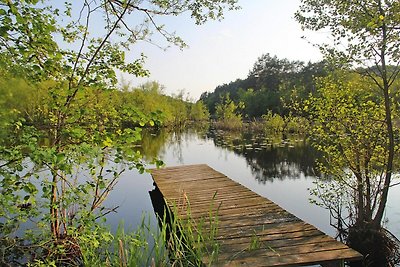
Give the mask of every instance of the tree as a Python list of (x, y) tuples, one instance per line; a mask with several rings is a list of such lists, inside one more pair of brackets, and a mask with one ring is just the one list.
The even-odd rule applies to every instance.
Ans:
[(291, 105), (294, 100), (306, 99), (311, 91), (315, 91), (315, 84), (313, 78), (322, 76), (326, 76), (326, 62), (308, 63), (306, 66), (303, 62), (297, 61), (291, 61), (287, 59), (279, 59), (275, 56), (271, 57), (268, 53), (258, 58), (246, 79), (238, 79), (230, 83), (217, 86), (213, 93), (203, 93), (200, 98), (208, 108), (211, 114), (215, 114), (215, 108), (224, 95), (229, 94), (231, 99), (235, 102), (244, 102), (245, 106), (243, 113), (248, 118), (259, 118), (265, 113), (267, 109), (272, 111), (281, 115), (287, 115), (291, 109)]
[(329, 209), (334, 220), (332, 225), (336, 227), (340, 238), (347, 239), (348, 244), (357, 249), (365, 255), (369, 255), (368, 261), (380, 265), (385, 262), (397, 262), (396, 256), (391, 253), (396, 246), (392, 241), (376, 237), (376, 233), (381, 233), (381, 229), (372, 228), (374, 217), (377, 213), (380, 203), (386, 175), (384, 171), (387, 155), (385, 150), (386, 144), (387, 131), (381, 129), (385, 126), (385, 111), (382, 99), (376, 91), (371, 88), (368, 78), (353, 74), (335, 73), (329, 77), (318, 80), (318, 95), (310, 98), (306, 103), (306, 109), (313, 123), (311, 131), (314, 145), (317, 149), (324, 153), (324, 164), (320, 166), (320, 170), (333, 180), (320, 181), (313, 193), (319, 197), (319, 204)]
[(289, 75), (297, 73), (303, 68), (303, 62), (297, 61), (290, 61), (287, 59), (278, 59), (277, 56), (270, 56), (270, 54), (265, 54), (260, 57), (257, 60), (249, 74), (249, 77), (254, 77), (256, 80), (257, 87), (260, 88), (264, 87), (271, 91), (278, 92), (282, 81), (291, 77)]
[(208, 121), (210, 116), (210, 115), (206, 107), (202, 101), (200, 100), (190, 106), (190, 119), (193, 121)]
[[(393, 0), (344, 1), (340, 0), (319, 2), (311, 0), (303, 0), (299, 10), (296, 14), (296, 18), (301, 24), (303, 28), (315, 31), (328, 30), (333, 39), (333, 43), (320, 45), (321, 50), (328, 57), (343, 66), (358, 68), (358, 73), (363, 76), (368, 77), (382, 99), (382, 105), (384, 109), (384, 115), (383, 119), (385, 128), (384, 142), (381, 153), (385, 156), (384, 164), (378, 164), (384, 176), (382, 181), (382, 185), (379, 189), (379, 196), (375, 212), (371, 215), (363, 201), (363, 188), (358, 189), (359, 197), (357, 205), (363, 206), (363, 210), (357, 214), (356, 227), (366, 227), (373, 230), (380, 230), (394, 171), (395, 148), (393, 122), (393, 95), (399, 89), (394, 86), (400, 70), (399, 64), (400, 54), (399, 46), (400, 42), (400, 19), (398, 15), (400, 11), (400, 2)], [(368, 187), (366, 177), (360, 177), (363, 181), (360, 185)], [(357, 172), (353, 169), (353, 174), (357, 177)], [(354, 153), (353, 158), (358, 155)]]
[(233, 100), (231, 100), (229, 94), (228, 94), (223, 97), (222, 96), (220, 102), (216, 107), (216, 115), (218, 122), (220, 122), (222, 128), (233, 129), (237, 129), (241, 127), (242, 125), (242, 116), (240, 112), (244, 107), (244, 104), (242, 103), (235, 104)]
[[(391, 88), (400, 71), (399, 65), (400, 53), (399, 49), (400, 39), (400, 20), (398, 16), (400, 5), (399, 1), (383, 1), (379, 0), (363, 1), (330, 1), (321, 5), (312, 1), (304, 0), (296, 16), (297, 20), (301, 23), (303, 27), (315, 31), (328, 28), (335, 39), (334, 45), (346, 46), (346, 50), (338, 50), (326, 45), (322, 46), (323, 51), (327, 53), (331, 52), (341, 56), (346, 63), (355, 65), (368, 64), (362, 73), (372, 80), (383, 96), (385, 109), (385, 123), (387, 131), (387, 141), (385, 148), (387, 155), (385, 170), (386, 176), (380, 205), (376, 216), (373, 222), (378, 227), (382, 220), (393, 171), (394, 151), (394, 135), (392, 117), (392, 98), (396, 88)], [(392, 67), (388, 67), (390, 63)]]
[[(133, 146), (140, 138), (140, 127), (152, 120), (134, 107), (125, 105), (112, 91), (117, 85), (117, 70), (138, 76), (149, 75), (143, 66), (144, 54), (129, 62), (125, 53), (134, 44), (140, 41), (153, 43), (152, 32), (158, 33), (165, 44), (174, 44), (184, 48), (184, 41), (156, 21), (162, 16), (174, 16), (189, 13), (197, 25), (212, 19), (222, 19), (224, 11), (238, 8), (235, 0), (219, 0), (210, 2), (202, 0), (155, 1), (113, 0), (89, 1), (66, 1), (63, 6), (57, 1), (22, 0), (18, 1), (0, 0), (0, 85), (9, 86), (8, 80), (18, 81), (20, 86), (14, 89), (30, 88), (26, 99), (31, 99), (34, 92), (40, 92), (35, 102), (27, 101), (33, 107), (28, 111), (16, 105), (9, 107), (3, 102), (1, 108), (2, 137), (0, 144), (0, 178), (2, 196), (0, 216), (6, 220), (0, 224), (0, 230), (6, 236), (18, 227), (19, 222), (38, 216), (44, 222), (49, 222), (50, 238), (60, 244), (65, 240), (64, 245), (70, 243), (74, 229), (84, 230), (88, 223), (110, 211), (102, 208), (101, 204), (111, 190), (124, 168), (121, 162), (127, 162), (127, 167), (145, 170), (140, 155)], [(78, 178), (81, 168), (88, 172), (88, 180)], [(50, 211), (41, 216), (43, 209)], [(8, 117), (12, 110), (15, 117)], [(30, 209), (16, 208), (30, 206)]]

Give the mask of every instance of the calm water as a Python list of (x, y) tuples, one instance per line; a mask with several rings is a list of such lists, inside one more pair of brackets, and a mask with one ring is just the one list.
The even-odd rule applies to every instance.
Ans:
[[(145, 133), (141, 149), (148, 161), (157, 156), (165, 162), (167, 166), (172, 166), (188, 164), (207, 164), (257, 193), (271, 200), (300, 218), (310, 223), (331, 236), (335, 236), (335, 230), (330, 225), (329, 211), (309, 203), (310, 195), (308, 189), (313, 187), (313, 181), (318, 178), (315, 169), (316, 153), (301, 138), (291, 137), (282, 142), (280, 138), (270, 138), (263, 136), (253, 136), (249, 134), (226, 134), (216, 131), (205, 129), (201, 130), (189, 130), (179, 133), (168, 133), (163, 131), (157, 134)], [(114, 230), (123, 219), (126, 228), (133, 228), (140, 223), (144, 213), (156, 226), (156, 220), (150, 198), (149, 193), (154, 187), (152, 179), (150, 174), (139, 174), (135, 170), (125, 172), (105, 204), (109, 206), (119, 205), (118, 212), (108, 216), (107, 220)], [(400, 212), (398, 204), (400, 200), (400, 186), (392, 188), (390, 193), (387, 214), (387, 228), (399, 238), (400, 234)]]

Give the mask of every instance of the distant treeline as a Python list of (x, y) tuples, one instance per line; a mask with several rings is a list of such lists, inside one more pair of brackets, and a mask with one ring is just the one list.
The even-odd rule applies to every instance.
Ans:
[(125, 105), (131, 105), (148, 117), (155, 116), (156, 121), (162, 126), (170, 127), (183, 126), (190, 121), (204, 121), (209, 119), (209, 112), (201, 100), (193, 103), (186, 97), (184, 92), (182, 91), (175, 95), (169, 96), (164, 93), (164, 86), (154, 81), (145, 83), (137, 87), (130, 88), (128, 85), (122, 86), (122, 90), (117, 91), (121, 98), (126, 100)]
[(280, 59), (269, 54), (265, 54), (258, 58), (246, 79), (238, 79), (228, 84), (224, 84), (215, 88), (214, 92), (206, 92), (201, 95), (200, 99), (207, 107), (212, 116), (216, 116), (217, 106), (224, 102), (227, 96), (235, 103), (242, 106), (242, 115), (244, 119), (258, 118), (269, 112), (283, 116), (287, 115), (290, 111), (291, 102), (304, 100), (311, 93), (316, 91), (315, 78), (327, 76), (331, 69), (328, 64), (324, 61), (313, 63), (305, 63), (301, 61), (291, 61), (287, 59)]
[[(132, 87), (124, 84), (120, 89), (110, 90), (94, 87), (78, 91), (76, 99), (70, 110), (75, 112), (74, 117), (81, 122), (89, 116), (93, 121), (102, 122), (102, 128), (114, 128), (117, 119), (126, 127), (146, 126), (167, 127), (182, 127), (190, 121), (209, 120), (209, 114), (202, 102), (192, 103), (184, 97), (183, 92), (173, 96), (164, 95), (163, 86), (156, 82), (148, 82), (137, 87)], [(62, 106), (59, 96), (65, 96), (68, 91), (67, 87), (60, 86), (56, 87), (55, 81), (45, 81), (35, 84), (22, 79), (5, 74), (0, 76), (0, 92), (2, 96), (0, 112), (0, 129), (0, 137), (7, 138), (1, 134), (9, 126), (12, 121), (22, 116), (25, 123), (34, 127), (43, 128), (57, 120), (52, 113)], [(89, 115), (86, 109), (90, 109), (94, 114)], [(55, 107), (51, 106), (54, 101), (58, 103)]]

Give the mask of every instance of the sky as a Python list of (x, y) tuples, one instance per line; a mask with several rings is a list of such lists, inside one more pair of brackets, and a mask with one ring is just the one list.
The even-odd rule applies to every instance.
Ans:
[[(143, 52), (147, 57), (145, 66), (150, 72), (150, 77), (144, 78), (139, 78), (125, 74), (121, 78), (133, 86), (137, 86), (147, 81), (156, 81), (165, 86), (164, 90), (166, 94), (172, 95), (184, 90), (193, 101), (197, 100), (203, 92), (211, 92), (219, 85), (239, 79), (245, 79), (259, 56), (267, 53), (271, 55), (292, 60), (310, 61), (314, 62), (321, 60), (322, 56), (317, 48), (311, 44), (320, 37), (315, 33), (306, 33), (302, 31), (300, 25), (294, 20), (294, 14), (300, 4), (300, 0), (239, 0), (240, 10), (227, 12), (223, 21), (210, 21), (203, 25), (198, 26), (187, 15), (164, 21), (163, 22), (170, 31), (175, 31), (190, 46), (182, 51), (176, 47), (171, 47), (165, 51), (148, 43), (140, 43), (135, 45), (128, 56), (137, 58)], [(301, 39), (305, 35), (307, 39)]]

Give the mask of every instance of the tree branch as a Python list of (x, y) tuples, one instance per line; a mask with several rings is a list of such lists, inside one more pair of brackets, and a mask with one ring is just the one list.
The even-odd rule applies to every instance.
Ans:
[(79, 87), (83, 82), (85, 78), (89, 72), (91, 66), (99, 53), (119, 24), (128, 9), (128, 5), (131, 1), (130, 0), (123, 10), (120, 15), (117, 16), (117, 19), (114, 24), (95, 51), (93, 55), (89, 61), (84, 71), (75, 87), (75, 89), (73, 93), (68, 96), (64, 105), (65, 107), (69, 106), (69, 105), (72, 100), (76, 95), (79, 89)]
[(89, 24), (91, 11), (90, 9), (90, 5), (88, 4), (86, 0), (85, 0), (84, 5), (84, 6), (81, 11), (81, 13), (82, 13), (85, 6), (86, 6), (88, 10), (87, 14), (86, 19), (85, 31), (82, 40), (81, 45), (76, 58), (72, 72), (69, 82), (69, 89), (72, 89), (72, 84), (74, 77), (79, 61), (80, 58), (82, 54), (82, 52), (84, 48), (87, 37)]

